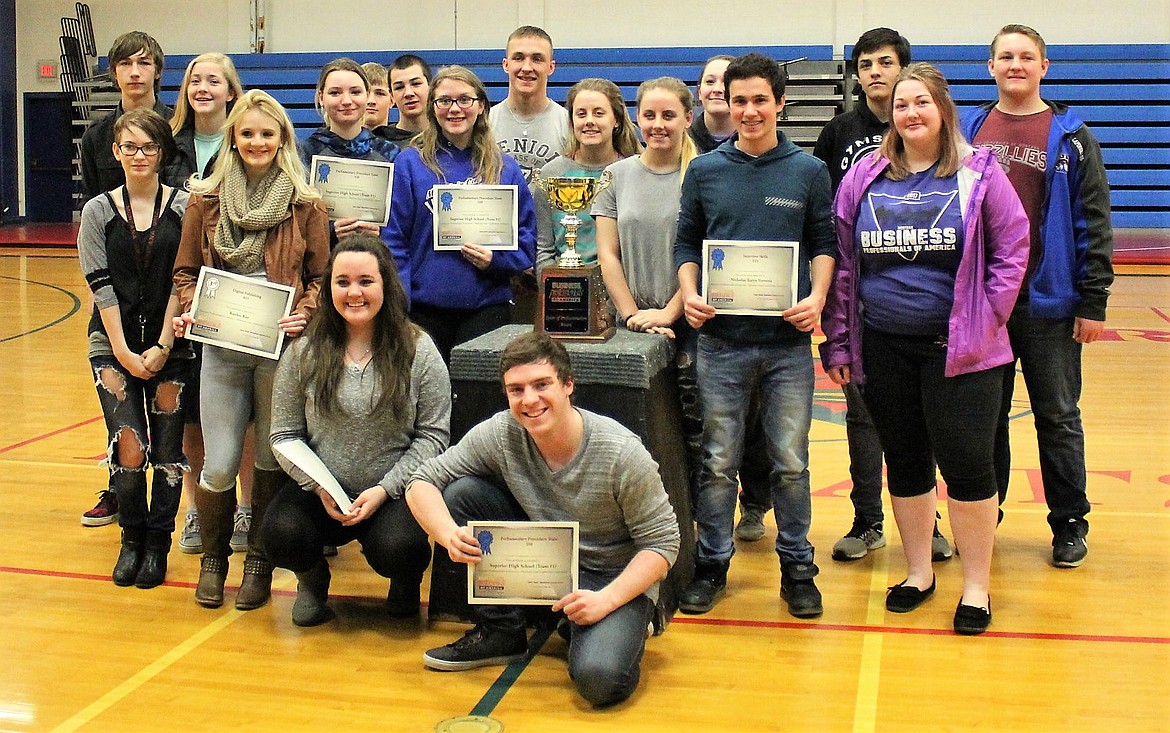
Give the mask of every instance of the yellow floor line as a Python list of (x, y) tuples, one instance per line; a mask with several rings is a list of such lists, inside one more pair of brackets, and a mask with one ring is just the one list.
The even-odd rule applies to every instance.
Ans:
[[(880, 687), (883, 635), (879, 633), (867, 633), (863, 635), (852, 733), (875, 733)], [(885, 593), (888, 586), (888, 558), (892, 549), (888, 547), (871, 554), (872, 562), (870, 590), (866, 619), (868, 625), (879, 626), (885, 622)]]
[[(53, 729), (53, 733), (70, 733), (79, 729), (153, 679), (246, 613), (232, 608), (177, 645), (144, 668)], [(286, 577), (273, 583), (273, 589), (282, 589), (290, 584), (296, 576), (287, 572)]]

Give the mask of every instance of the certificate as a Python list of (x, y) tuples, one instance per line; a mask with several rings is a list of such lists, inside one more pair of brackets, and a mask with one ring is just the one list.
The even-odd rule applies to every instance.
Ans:
[(393, 164), (381, 161), (361, 160), (315, 155), (310, 162), (310, 179), (314, 188), (321, 194), (323, 204), (332, 220), (354, 218), (364, 221), (378, 223), (384, 227), (388, 222), (393, 178)]
[(702, 277), (704, 302), (715, 307), (717, 312), (727, 314), (777, 316), (795, 304), (797, 291), (798, 259), (800, 247), (798, 242), (705, 240), (703, 247), (703, 270)]
[(432, 188), (433, 242), (435, 250), (457, 250), (466, 244), (478, 245), (491, 250), (518, 250), (517, 185), (437, 185)]
[(331, 472), (320, 459), (310, 446), (300, 439), (292, 439), (273, 444), (273, 451), (282, 456), (292, 463), (317, 484), (327, 491), (337, 504), (342, 513), (349, 514), (352, 507), (352, 502)]
[(466, 525), (478, 541), (483, 554), (479, 563), (468, 565), (468, 603), (475, 604), (539, 605), (549, 606), (578, 588), (579, 522), (472, 521)]
[(276, 360), (280, 357), (284, 335), (277, 322), (289, 314), (293, 304), (294, 288), (260, 278), (249, 277), (204, 266), (200, 270), (191, 311), (194, 321), (188, 328), (186, 338), (224, 348)]

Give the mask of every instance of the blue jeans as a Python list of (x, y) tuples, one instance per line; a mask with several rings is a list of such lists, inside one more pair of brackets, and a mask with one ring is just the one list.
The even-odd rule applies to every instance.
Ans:
[[(183, 407), (184, 389), (190, 377), (190, 360), (176, 357), (165, 364), (160, 373), (148, 380), (142, 380), (129, 374), (112, 354), (89, 358), (108, 434), (108, 452), (111, 478), (110, 485), (117, 495), (119, 504), (119, 524), (123, 527), (169, 533), (174, 531), (176, 513), (180, 502), (183, 472), (189, 469), (181, 448), (185, 419)], [(125, 430), (130, 430), (138, 441), (147, 460), (138, 466), (123, 466), (118, 463), (118, 441), (126, 439)], [(161, 386), (174, 383), (180, 387), (174, 410), (162, 411), (156, 401)], [(148, 505), (146, 470), (146, 461), (154, 468)]]
[[(612, 705), (629, 697), (636, 688), (640, 678), (640, 663), (644, 652), (647, 629), (653, 618), (655, 607), (650, 598), (642, 594), (623, 605), (595, 624), (588, 626), (572, 625), (569, 648), (569, 675), (579, 693), (594, 706)], [(491, 482), (479, 477), (464, 477), (449, 484), (443, 491), (443, 497), (455, 522), (461, 526), (472, 520), (525, 520), (530, 519), (509, 493)], [(477, 621), (486, 628), (509, 630), (522, 629), (525, 623), (521, 607), (484, 605), (475, 607)], [(625, 568), (591, 569), (581, 567), (579, 573), (579, 587), (588, 590), (601, 590)]]
[(761, 345), (737, 344), (701, 333), (698, 346), (698, 376), (704, 414), (704, 462), (696, 510), (698, 529), (697, 563), (711, 565), (726, 564), (734, 553), (733, 526), (737, 492), (737, 476), (744, 458), (745, 414), (753, 392), (758, 390), (761, 422), (764, 428), (769, 481), (778, 530), (776, 549), (782, 565), (812, 563), (814, 550), (807, 537), (811, 519), (808, 451), (815, 377), (809, 342)]
[(255, 421), (255, 468), (266, 471), (279, 471), (280, 467), (273, 455), (269, 438), (270, 433), (273, 384), (277, 361), (217, 347), (205, 345), (200, 380), (200, 409), (205, 448), (205, 461), (200, 481), (202, 488), (213, 492), (234, 491), (236, 478), (239, 471), (244, 437), (249, 421)]
[[(1012, 349), (1021, 366), (1027, 388), (1037, 436), (1041, 475), (1049, 512), (1048, 520), (1053, 530), (1072, 519), (1087, 527), (1085, 516), (1091, 511), (1086, 491), (1086, 470), (1083, 426), (1079, 406), (1082, 385), (1081, 362), (1082, 345), (1072, 338), (1074, 319), (1044, 319), (1027, 316), (1026, 305), (1017, 308), (1007, 323)], [(1001, 406), (995, 444), (996, 474), (1001, 504), (1006, 497), (1010, 474), (1009, 420), (1015, 381), (1015, 368), (1005, 369)]]
[(857, 385), (850, 383), (843, 386), (847, 409), (846, 416), (846, 432), (850, 464), (849, 470), (852, 484), (850, 499), (853, 505), (855, 518), (862, 519), (869, 526), (884, 520), (882, 501), (882, 477), (883, 455), (877, 431)]

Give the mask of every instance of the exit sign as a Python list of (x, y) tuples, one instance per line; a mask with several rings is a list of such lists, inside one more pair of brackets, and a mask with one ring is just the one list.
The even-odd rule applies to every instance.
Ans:
[(42, 61), (38, 63), (38, 77), (44, 79), (53, 79), (58, 77), (58, 66), (57, 62), (51, 61)]

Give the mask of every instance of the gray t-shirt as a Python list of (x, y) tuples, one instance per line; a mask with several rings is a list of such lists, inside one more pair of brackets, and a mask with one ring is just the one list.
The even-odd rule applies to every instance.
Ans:
[(679, 170), (660, 174), (648, 170), (639, 157), (635, 156), (611, 164), (608, 168), (613, 178), (611, 185), (599, 194), (591, 209), (592, 217), (616, 218), (622, 267), (629, 287), (639, 309), (664, 307), (678, 290), (677, 272), (673, 266), (673, 252), (681, 195)]
[[(478, 476), (502, 482), (533, 521), (580, 521), (580, 564), (584, 568), (603, 573), (619, 573), (640, 550), (653, 550), (673, 564), (679, 552), (680, 540), (677, 518), (669, 502), (654, 460), (636, 435), (612, 419), (578, 408), (584, 427), (581, 447), (569, 463), (558, 471), (552, 472), (526, 430), (505, 410), (472, 428), (455, 447), (418, 467), (411, 480), (422, 480), (442, 488), (463, 476)], [(657, 584), (646, 593), (656, 601)]]
[[(376, 371), (369, 365), (359, 373), (346, 366), (337, 393), (340, 409), (336, 414), (319, 411), (307, 386), (301, 387), (301, 369), (307, 340), (296, 338), (280, 359), (273, 390), (271, 433), (272, 444), (299, 439), (310, 446), (351, 498), (378, 484), (393, 498), (401, 497), (411, 473), (424, 461), (445, 451), (450, 440), (451, 388), (447, 369), (432, 339), (424, 332), (419, 333), (412, 367), (410, 392), (405, 411), (371, 414), (371, 407), (382, 393)], [(306, 490), (315, 489), (316, 483), (277, 452), (276, 457), (284, 471)]]
[(567, 112), (564, 107), (550, 100), (545, 109), (531, 119), (523, 119), (513, 113), (505, 100), (492, 107), (489, 113), (489, 121), (493, 135), (502, 151), (514, 158), (524, 171), (526, 180), (530, 180), (533, 170), (537, 170), (562, 153), (572, 133)]

